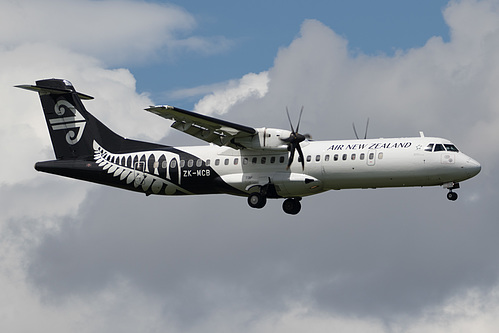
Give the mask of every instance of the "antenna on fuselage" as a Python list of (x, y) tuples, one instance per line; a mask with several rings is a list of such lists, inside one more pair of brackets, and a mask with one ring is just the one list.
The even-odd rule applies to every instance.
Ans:
[[(367, 118), (367, 122), (366, 125), (364, 138), (363, 138), (364, 140), (367, 139), (368, 130), (369, 124), (369, 118)], [(352, 123), (353, 128), (354, 132), (355, 135), (358, 140), (359, 138), (359, 137), (356, 130), (355, 123)]]

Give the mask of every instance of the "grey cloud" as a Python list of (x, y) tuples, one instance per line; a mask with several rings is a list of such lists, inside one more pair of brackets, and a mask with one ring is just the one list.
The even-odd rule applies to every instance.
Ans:
[[(201, 198), (149, 198), (113, 190), (99, 190), (79, 213), (84, 224), (64, 223), (60, 234), (48, 237), (34, 253), (30, 274), (32, 281), (54, 297), (63, 299), (69, 295), (93, 293), (107, 287), (118, 276), (123, 276), (144, 293), (163, 300), (163, 306), (185, 324), (193, 320), (202, 320), (216, 312), (234, 307), (263, 314), (285, 311), (291, 303), (303, 303), (324, 311), (394, 320), (397, 316), (418, 313), (470, 287), (491, 288), (496, 283), (497, 269), (494, 265), (494, 233), (496, 229), (487, 219), (471, 223), (483, 208), (490, 210), (491, 201), (485, 207), (457, 206), (450, 211), (442, 191), (436, 189), (413, 193), (409, 190), (388, 190), (379, 198), (381, 191), (348, 191), (304, 199), (305, 208), (298, 218), (288, 218), (279, 211), (279, 202), (271, 202), (264, 219), (247, 208), (244, 198)], [(233, 207), (227, 211), (227, 202)], [(215, 214), (220, 210), (226, 214)]]

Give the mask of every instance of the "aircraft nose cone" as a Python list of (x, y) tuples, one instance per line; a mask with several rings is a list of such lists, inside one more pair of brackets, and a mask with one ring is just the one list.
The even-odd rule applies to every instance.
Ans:
[(471, 158), (469, 158), (466, 162), (466, 169), (470, 175), (472, 177), (476, 175), (481, 171), (481, 167), (480, 163), (475, 160)]

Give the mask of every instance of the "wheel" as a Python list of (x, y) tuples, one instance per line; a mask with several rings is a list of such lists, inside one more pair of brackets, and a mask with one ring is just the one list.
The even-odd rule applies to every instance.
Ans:
[(459, 195), (455, 192), (448, 192), (447, 194), (447, 198), (452, 201), (453, 201), (457, 200), (458, 196)]
[(293, 215), (295, 215), (299, 213), (301, 209), (301, 204), (298, 199), (288, 198), (283, 203), (282, 207), (285, 213)]
[(266, 205), (267, 199), (266, 197), (257, 192), (253, 192), (255, 193), (251, 193), (248, 197), (248, 203), (250, 207), (254, 208), (258, 208), (258, 209), (262, 208)]

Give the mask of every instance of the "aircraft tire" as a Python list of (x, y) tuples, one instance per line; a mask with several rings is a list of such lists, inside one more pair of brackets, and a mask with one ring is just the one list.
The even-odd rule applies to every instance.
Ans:
[(293, 215), (295, 215), (299, 213), (301, 209), (301, 204), (299, 201), (299, 200), (292, 198), (287, 198), (283, 203), (282, 207), (285, 213)]
[(266, 197), (261, 194), (257, 192), (253, 192), (255, 193), (251, 193), (248, 197), (248, 203), (250, 207), (259, 209), (264, 207), (266, 205), (267, 199)]
[(447, 198), (452, 201), (453, 201), (457, 200), (458, 196), (459, 195), (455, 192), (448, 192), (447, 194)]

